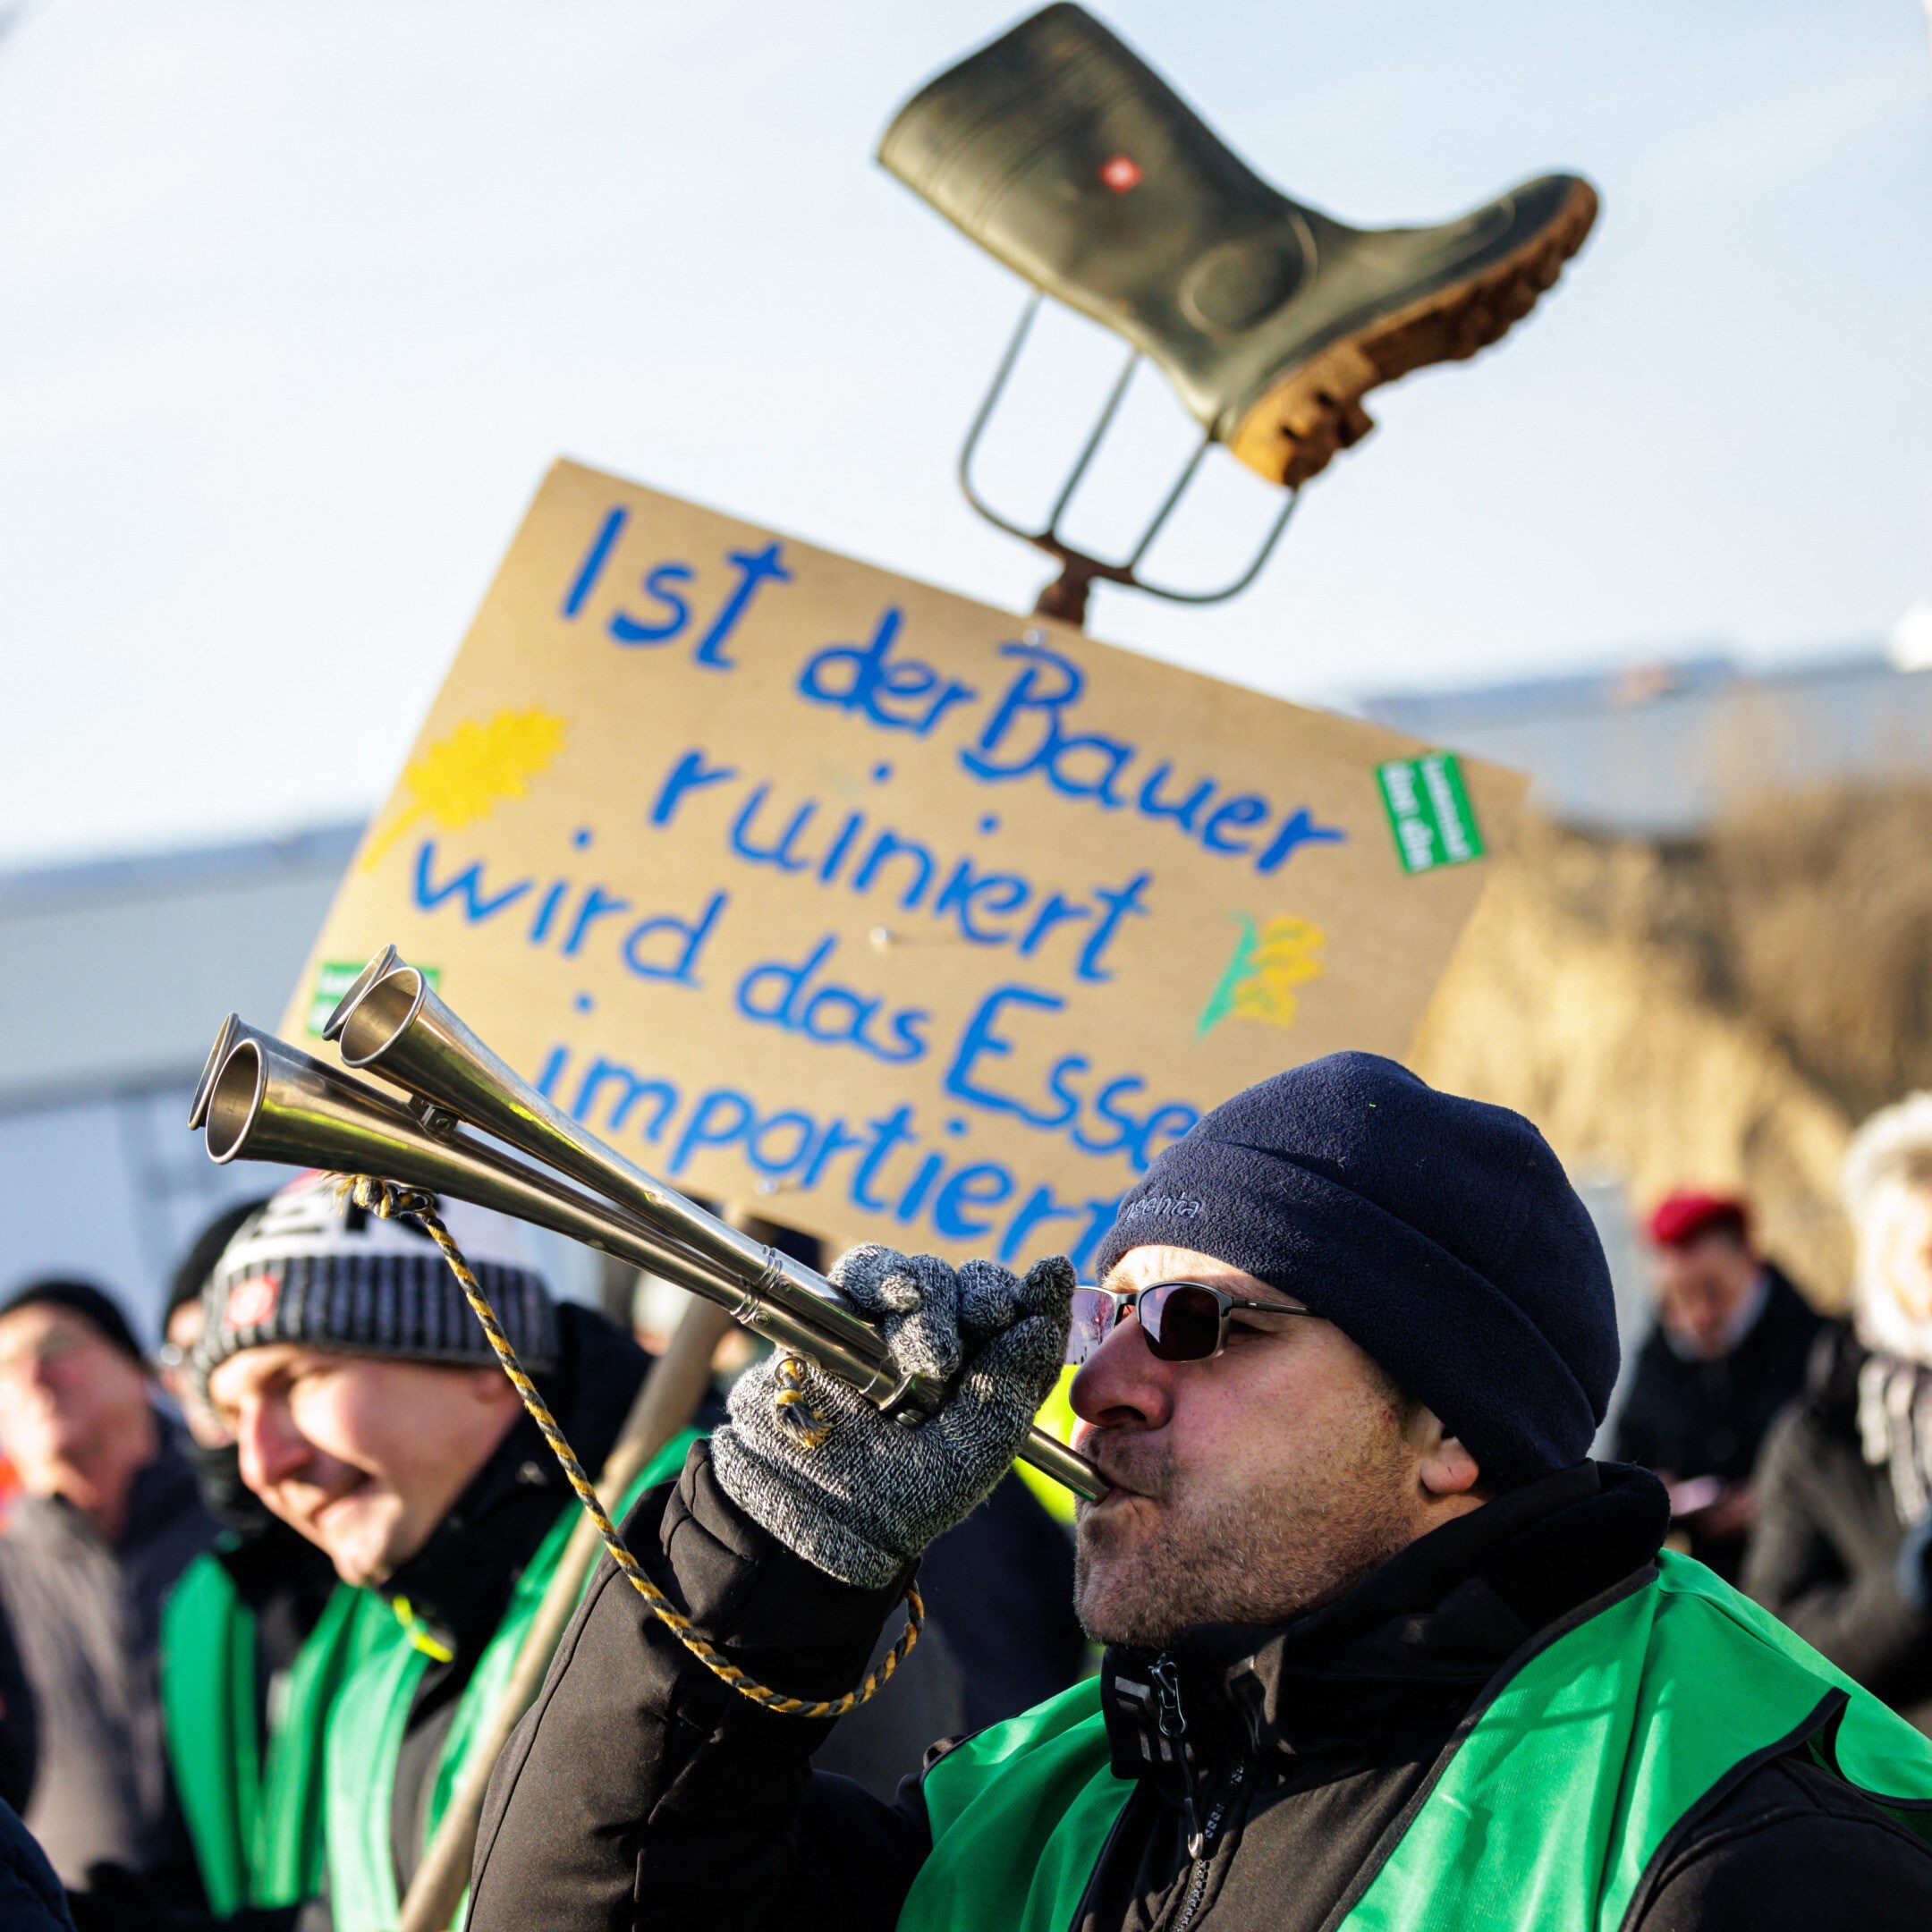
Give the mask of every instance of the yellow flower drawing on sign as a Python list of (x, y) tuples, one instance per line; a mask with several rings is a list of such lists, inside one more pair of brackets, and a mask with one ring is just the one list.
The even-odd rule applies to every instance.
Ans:
[(523, 711), (500, 711), (486, 724), (467, 721), (408, 764), (402, 779), (410, 801), (372, 843), (361, 864), (372, 868), (402, 836), (427, 817), (445, 832), (458, 830), (487, 816), (498, 803), (527, 796), (530, 780), (546, 770), (563, 746), (568, 731), (565, 719), (535, 707)]
[(1203, 1036), (1227, 1018), (1244, 1019), (1279, 1028), (1290, 1027), (1298, 1013), (1299, 998), (1295, 988), (1324, 973), (1325, 962), (1317, 955), (1326, 942), (1325, 932), (1309, 921), (1292, 917), (1275, 918), (1258, 926), (1247, 914), (1235, 914), (1242, 930), (1225, 969), (1199, 1018), (1197, 1031)]

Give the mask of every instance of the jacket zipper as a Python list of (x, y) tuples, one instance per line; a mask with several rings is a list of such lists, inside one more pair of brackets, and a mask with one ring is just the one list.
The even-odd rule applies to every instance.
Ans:
[(1172, 1657), (1163, 1652), (1149, 1667), (1157, 1699), (1157, 1719), (1160, 1733), (1174, 1750), (1181, 1774), (1190, 1857), (1199, 1858), (1202, 1836), (1196, 1809), (1192, 1772), (1185, 1741), (1186, 1721), (1182, 1705), (1177, 1668)]
[(1193, 1774), (1185, 1742), (1186, 1721), (1181, 1700), (1177, 1669), (1171, 1657), (1163, 1653), (1149, 1669), (1156, 1690), (1157, 1724), (1162, 1735), (1174, 1747), (1182, 1775), (1188, 1851), (1192, 1865), (1189, 1886), (1180, 1909), (1167, 1932), (1188, 1932), (1204, 1896), (1213, 1843), (1245, 1778), (1245, 1765), (1237, 1760), (1223, 1793), (1216, 1800), (1204, 1826), (1199, 1820), (1193, 1786)]

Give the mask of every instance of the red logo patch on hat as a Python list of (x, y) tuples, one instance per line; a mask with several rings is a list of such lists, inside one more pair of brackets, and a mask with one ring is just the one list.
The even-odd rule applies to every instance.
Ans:
[(278, 1302), (280, 1282), (275, 1275), (265, 1274), (246, 1275), (231, 1285), (225, 1303), (224, 1326), (237, 1330), (262, 1325), (273, 1319)]
[(1101, 165), (1098, 171), (1099, 180), (1115, 193), (1123, 194), (1136, 187), (1143, 178), (1143, 169), (1126, 153), (1117, 153)]

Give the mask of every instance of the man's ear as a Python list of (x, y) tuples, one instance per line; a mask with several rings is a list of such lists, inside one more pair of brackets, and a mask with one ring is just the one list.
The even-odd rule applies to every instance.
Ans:
[(1480, 1483), (1480, 1470), (1477, 1461), (1457, 1437), (1445, 1432), (1440, 1419), (1425, 1407), (1418, 1411), (1413, 1427), (1419, 1452), (1418, 1477), (1423, 1489), (1432, 1497), (1444, 1498), (1471, 1494)]
[(521, 1397), (501, 1368), (493, 1366), (488, 1368), (479, 1368), (469, 1371), (471, 1391), (475, 1399), (480, 1405), (490, 1408), (521, 1406)]

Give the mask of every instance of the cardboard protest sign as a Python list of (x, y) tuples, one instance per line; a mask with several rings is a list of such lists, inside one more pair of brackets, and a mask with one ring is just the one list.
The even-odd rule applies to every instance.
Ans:
[(305, 1044), (351, 976), (392, 940), (494, 1048), (574, 1116), (665, 1179), (830, 1237), (1019, 1262), (1048, 1250), (1089, 1256), (1122, 1192), (1208, 1107), (1268, 1073), (1344, 1046), (1401, 1054), (1516, 813), (1521, 782), (1367, 724), (1301, 708), (966, 600), (567, 462), (547, 478), (328, 917), (285, 1023)]

